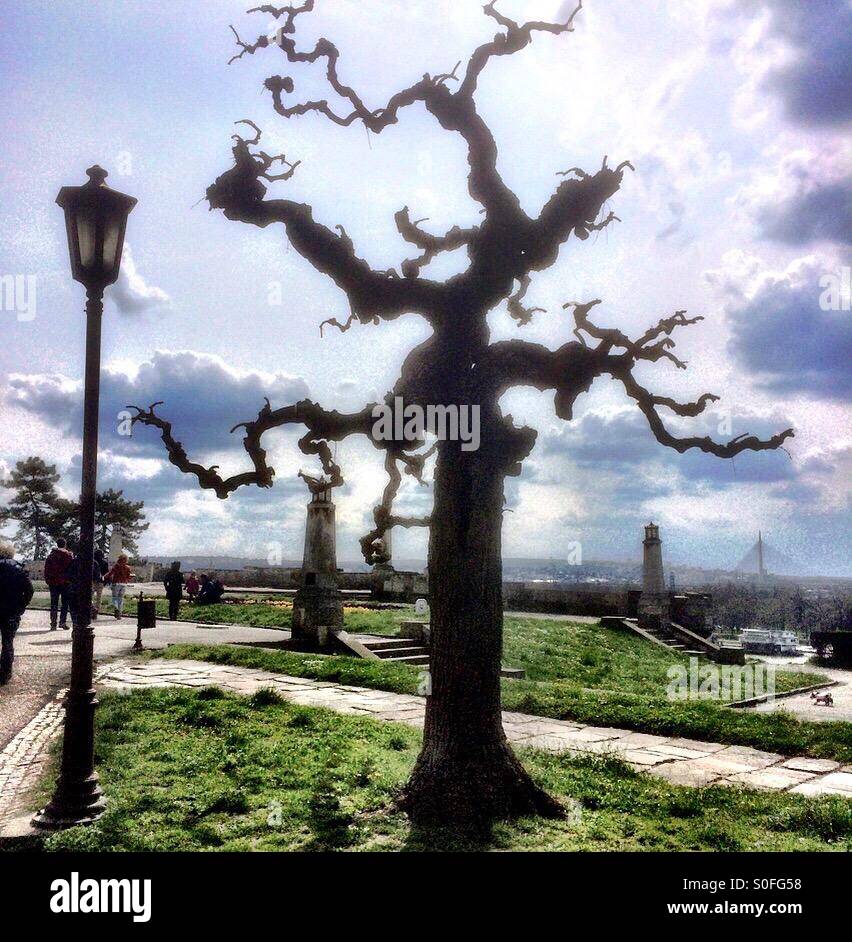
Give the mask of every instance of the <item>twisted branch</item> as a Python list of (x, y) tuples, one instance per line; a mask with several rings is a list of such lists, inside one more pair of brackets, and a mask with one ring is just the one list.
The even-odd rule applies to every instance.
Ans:
[(695, 403), (683, 405), (673, 404), (671, 400), (656, 397), (638, 383), (629, 372), (616, 369), (611, 374), (621, 381), (627, 393), (637, 404), (645, 416), (654, 435), (658, 442), (681, 453), (693, 448), (721, 458), (731, 458), (745, 451), (775, 450), (782, 447), (784, 442), (796, 434), (791, 427), (765, 441), (748, 433), (736, 437), (725, 444), (717, 443), (708, 436), (676, 437), (668, 431), (656, 410), (656, 405), (664, 405), (683, 415), (695, 415), (701, 412), (708, 401), (715, 401), (719, 398), (706, 394)]
[(454, 225), (444, 236), (433, 235), (422, 229), (420, 224), (427, 220), (423, 219), (414, 221), (410, 219), (409, 209), (406, 205), (394, 215), (397, 229), (404, 239), (421, 250), (423, 254), (418, 258), (404, 261), (401, 266), (403, 277), (410, 278), (418, 276), (421, 268), (429, 264), (438, 254), (471, 245), (479, 233), (479, 227), (463, 228)]
[[(220, 499), (225, 499), (240, 487), (252, 485), (268, 489), (273, 486), (275, 471), (267, 462), (267, 453), (261, 443), (262, 436), (269, 430), (291, 424), (304, 425), (308, 429), (298, 442), (302, 454), (319, 457), (323, 476), (318, 478), (299, 471), (313, 494), (343, 485), (344, 479), (329, 443), (339, 441), (353, 434), (367, 434), (375, 446), (385, 450), (385, 468), (390, 474), (382, 502), (374, 511), (376, 527), (404, 526), (428, 526), (428, 519), (393, 516), (392, 507), (401, 479), (398, 463), (422, 485), (425, 463), (435, 450), (435, 446), (421, 453), (414, 453), (402, 442), (379, 440), (373, 437), (374, 403), (357, 412), (345, 414), (326, 410), (308, 399), (274, 410), (267, 398), (256, 419), (238, 423), (230, 430), (245, 429), (243, 444), (254, 469), (225, 478), (220, 474), (218, 465), (205, 466), (190, 460), (182, 443), (173, 438), (171, 422), (156, 413), (156, 409), (162, 402), (156, 402), (144, 409), (133, 404), (126, 407), (136, 412), (130, 425), (140, 424), (158, 429), (170, 462), (182, 472), (195, 476), (201, 488), (213, 490)], [(371, 531), (370, 545), (376, 540), (375, 531)], [(360, 542), (366, 548), (366, 537)]]

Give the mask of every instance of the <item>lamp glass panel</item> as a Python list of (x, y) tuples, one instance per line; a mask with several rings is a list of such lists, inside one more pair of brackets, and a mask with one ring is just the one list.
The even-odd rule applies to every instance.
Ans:
[(103, 249), (103, 268), (105, 272), (114, 272), (117, 266), (117, 257), (118, 243), (121, 226), (118, 218), (114, 216), (107, 218), (105, 227)]
[(92, 268), (95, 262), (95, 257), (97, 230), (97, 216), (90, 208), (80, 208), (76, 217), (77, 238), (78, 242), (81, 268), (86, 269)]

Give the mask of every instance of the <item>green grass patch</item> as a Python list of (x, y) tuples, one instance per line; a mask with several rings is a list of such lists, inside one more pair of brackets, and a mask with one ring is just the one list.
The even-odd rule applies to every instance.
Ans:
[[(109, 802), (107, 813), (96, 824), (49, 835), (45, 846), (52, 851), (258, 851), (475, 849), (456, 834), (414, 832), (395, 804), (420, 747), (420, 732), (406, 727), (263, 698), (211, 697), (203, 691), (148, 689), (125, 695), (106, 691), (97, 714), (97, 764)], [(724, 850), (807, 851), (852, 849), (852, 802), (837, 797), (816, 799), (730, 788), (686, 789), (635, 773), (614, 759), (575, 759), (527, 750), (520, 755), (535, 779), (567, 805), (569, 816), (560, 821), (526, 818), (496, 826), (490, 840), (475, 847), (511, 850)]]
[[(577, 687), (653, 698), (664, 694), (668, 683), (667, 672), (670, 668), (685, 665), (688, 660), (678, 653), (650, 643), (630, 632), (611, 629), (593, 624), (509, 616), (505, 617), (504, 636), (504, 663), (525, 668), (528, 681), (568, 681)], [(776, 691), (781, 692), (827, 679), (816, 674), (793, 670), (776, 672)], [(701, 665), (709, 663), (705, 658), (699, 658)]]
[[(727, 708), (714, 701), (671, 702), (665, 697), (665, 669), (660, 682), (656, 674), (644, 675), (645, 667), (631, 659), (617, 658), (606, 682), (620, 689), (585, 687), (569, 679), (502, 681), (503, 709), (596, 725), (625, 728), (647, 733), (750, 746), (787, 755), (829, 758), (846, 763), (852, 762), (852, 723), (803, 721), (783, 712), (761, 713)], [(152, 653), (148, 656), (207, 661), (408, 694), (418, 693), (422, 673), (411, 666), (337, 655), (330, 656), (230, 645), (201, 645), (179, 644)], [(658, 659), (658, 668), (678, 656), (660, 649), (660, 654), (637, 638), (637, 643), (651, 650), (650, 657)], [(623, 640), (619, 635), (612, 643), (620, 645)], [(597, 632), (611, 634), (603, 628)]]

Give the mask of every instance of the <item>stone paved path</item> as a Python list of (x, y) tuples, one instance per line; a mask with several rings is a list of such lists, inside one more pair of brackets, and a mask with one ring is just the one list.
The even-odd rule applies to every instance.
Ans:
[[(507, 737), (514, 745), (575, 754), (605, 754), (619, 757), (638, 770), (665, 778), (672, 783), (699, 786), (711, 784), (736, 785), (808, 795), (836, 794), (852, 799), (852, 764), (842, 767), (839, 762), (804, 757), (792, 758), (747, 747), (644, 734), (621, 729), (590, 726), (506, 711), (502, 714)], [(145, 662), (121, 661), (106, 667), (101, 683), (111, 688), (126, 691), (150, 687), (180, 686), (194, 688), (214, 685), (246, 696), (262, 688), (273, 688), (286, 700), (303, 705), (329, 708), (337, 712), (365, 716), (423, 728), (425, 704), (424, 698), (296, 677), (253, 669), (218, 665), (195, 661), (156, 660)]]
[[(31, 809), (30, 794), (41, 778), (49, 758), (49, 748), (52, 741), (60, 732), (64, 718), (64, 690), (59, 690), (0, 751), (0, 828), (8, 820)], [(104, 674), (103, 668), (96, 675), (96, 681), (100, 681)]]
[(61, 692), (51, 700), (34, 717), (5, 747), (0, 754), (0, 827), (7, 820), (26, 810), (29, 795), (44, 771), (49, 755), (48, 748), (52, 739), (59, 731), (64, 715)]

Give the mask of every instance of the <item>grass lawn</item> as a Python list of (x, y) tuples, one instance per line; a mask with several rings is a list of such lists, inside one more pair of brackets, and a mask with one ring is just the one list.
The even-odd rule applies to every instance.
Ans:
[[(377, 850), (466, 849), (457, 834), (415, 833), (394, 803), (419, 751), (420, 733), (407, 727), (284, 703), (268, 690), (243, 699), (211, 688), (194, 691), (163, 689), (103, 694), (97, 716), (97, 764), (109, 801), (107, 814), (97, 824), (50, 835), (46, 847), (53, 851), (250, 850)], [(816, 799), (731, 788), (688, 789), (640, 775), (614, 759), (576, 759), (525, 750), (520, 755), (535, 779), (565, 802), (571, 813), (564, 821), (525, 819), (498, 825), (486, 847), (510, 850), (766, 850), (852, 850), (852, 802), (835, 797)]]
[[(596, 678), (580, 673), (578, 683), (572, 679), (502, 681), (503, 708), (558, 719), (575, 719), (589, 724), (627, 728), (652, 733), (751, 746), (788, 755), (805, 755), (852, 763), (852, 722), (804, 722), (782, 713), (760, 713), (726, 708), (715, 701), (671, 702), (665, 696), (665, 670), (678, 656), (632, 637), (593, 626), (572, 626), (559, 623), (558, 629), (574, 628), (588, 638), (599, 632), (601, 651), (625, 646), (629, 657), (611, 655), (608, 672), (596, 679), (601, 686), (582, 686)], [(147, 656), (203, 660), (410, 694), (418, 693), (422, 672), (410, 666), (337, 655), (328, 656), (232, 645), (202, 645), (178, 644)], [(656, 660), (656, 673), (641, 664), (645, 652), (650, 662)], [(600, 665), (584, 665), (590, 670), (604, 670)], [(584, 655), (578, 652), (576, 656), (581, 663)]]

